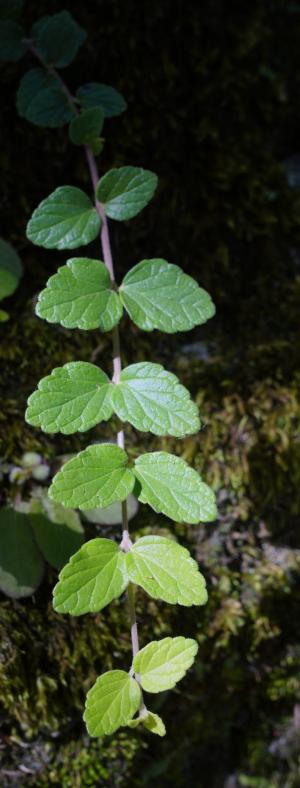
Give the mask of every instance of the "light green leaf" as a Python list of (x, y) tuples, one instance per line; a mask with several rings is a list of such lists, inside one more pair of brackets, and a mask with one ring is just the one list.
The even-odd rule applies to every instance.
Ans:
[(125, 166), (108, 171), (100, 180), (96, 192), (97, 198), (104, 206), (107, 216), (115, 220), (121, 221), (130, 219), (137, 215), (150, 201), (156, 189), (158, 180), (156, 175), (150, 171), (137, 167)]
[(148, 535), (137, 540), (130, 551), (126, 555), (126, 567), (130, 581), (140, 586), (152, 597), (161, 599), (172, 604), (180, 604), (186, 606), (206, 604), (207, 594), (205, 580), (199, 571), (197, 563), (192, 558), (187, 550), (171, 539), (163, 537)]
[(96, 682), (87, 694), (85, 710), (83, 718), (86, 724), (88, 732), (90, 736), (101, 736), (110, 734), (116, 731), (119, 727), (127, 724), (132, 718), (140, 706), (141, 698), (141, 692), (138, 683), (124, 671), (120, 670), (114, 670), (106, 673), (99, 677)]
[(24, 4), (23, 0), (0, 0), (0, 19), (18, 19), (21, 13)]
[(135, 674), (138, 674), (140, 683), (143, 689), (147, 692), (156, 693), (173, 688), (183, 677), (194, 661), (195, 656), (198, 650), (198, 645), (195, 640), (186, 638), (180, 636), (175, 638), (167, 637), (159, 641), (153, 641), (144, 648), (138, 652), (133, 661), (133, 667)]
[(66, 95), (55, 77), (41, 68), (35, 68), (28, 71), (23, 77), (20, 83), (17, 94), (17, 108), (19, 115), (35, 125), (43, 127), (56, 128), (63, 126), (71, 120), (75, 113), (74, 109), (72, 108)]
[(27, 237), (36, 245), (51, 249), (55, 248), (60, 250), (76, 248), (89, 243), (96, 238), (99, 233), (101, 224), (99, 216), (88, 196), (79, 188), (68, 186), (58, 188), (39, 204), (27, 225)]
[(126, 452), (117, 446), (111, 444), (91, 445), (66, 463), (56, 475), (49, 490), (50, 497), (66, 506), (71, 508), (90, 509), (97, 506), (104, 507), (108, 506), (115, 501), (123, 501), (133, 489), (134, 483), (134, 474), (128, 467), (128, 458)]
[(99, 107), (93, 107), (85, 110), (79, 115), (74, 118), (71, 122), (69, 130), (69, 136), (74, 145), (88, 145), (96, 140), (101, 133), (104, 121), (104, 115), (103, 110)]
[(70, 434), (77, 431), (82, 432), (87, 430), (104, 420), (108, 420), (113, 412), (111, 401), (111, 394), (112, 386), (106, 374), (93, 364), (85, 362), (70, 362), (62, 367), (53, 369), (52, 374), (40, 380), (37, 390), (28, 398), (28, 405), (25, 416), (27, 422), (33, 426), (40, 427), (44, 432)]
[(143, 726), (154, 734), (158, 735), (162, 737), (166, 734), (166, 729), (163, 721), (160, 716), (146, 709), (144, 715), (141, 711), (141, 715), (128, 722), (128, 727), (135, 728), (142, 724)]
[(0, 21), (0, 60), (3, 61), (16, 62), (24, 55), (27, 50), (27, 46), (23, 42), (25, 31), (18, 23), (10, 20)]
[(161, 512), (175, 521), (184, 521), (188, 523), (209, 522), (216, 519), (217, 513), (214, 491), (202, 482), (198, 473), (181, 458), (166, 452), (153, 452), (141, 455), (135, 462), (134, 473), (141, 485), (141, 491), (138, 497), (141, 502), (147, 503), (157, 512)]
[(10, 295), (16, 290), (23, 272), (22, 265), (19, 255), (17, 253), (10, 243), (9, 243), (0, 238), (0, 300)]
[(110, 539), (95, 538), (83, 545), (79, 551), (72, 556), (68, 564), (64, 567), (59, 576), (59, 581), (54, 590), (54, 599), (53, 604), (56, 611), (62, 613), (69, 613), (74, 616), (89, 612), (94, 613), (99, 611), (123, 593), (129, 582), (125, 568), (125, 555), (120, 549), (117, 544)]
[(73, 258), (68, 260), (66, 265), (58, 269), (57, 273), (48, 280), (47, 287), (40, 293), (36, 309), (37, 315), (51, 323), (59, 323), (67, 328), (79, 328), (84, 330), (99, 329), (104, 332), (109, 331), (118, 323), (122, 315), (122, 306), (117, 293), (111, 289), (111, 284), (108, 270), (101, 261), (84, 258)]
[(44, 568), (44, 563), (35, 541), (28, 516), (17, 512), (10, 507), (0, 509), (0, 589), (11, 598), (16, 599), (32, 595), (39, 585), (42, 579)]
[[(87, 511), (83, 510), (83, 514), (89, 522), (97, 524), (112, 525), (117, 525), (122, 524), (122, 505), (120, 502), (116, 502), (105, 508), (96, 508)], [(126, 501), (127, 515), (129, 522), (137, 513), (139, 505), (136, 499), (133, 495), (129, 495)]]
[(204, 323), (215, 314), (215, 308), (208, 293), (197, 285), (195, 280), (186, 274), (177, 266), (168, 263), (160, 258), (142, 261), (127, 273), (119, 290), (122, 301), (134, 323), (145, 331), (151, 331), (155, 328), (167, 333), (174, 333), (178, 331), (185, 331)]
[(180, 384), (177, 377), (163, 368), (160, 364), (142, 362), (128, 366), (122, 371), (118, 385), (114, 386), (112, 397), (114, 410), (122, 421), (128, 421), (137, 429), (145, 432), (149, 431), (157, 435), (171, 435), (180, 437), (197, 432), (200, 427), (197, 405), (192, 402), (188, 390)]
[(84, 539), (84, 532), (78, 514), (73, 510), (64, 508), (61, 504), (51, 501), (43, 487), (34, 490), (34, 497), (30, 503), (29, 516), (31, 525), (34, 531), (37, 544), (46, 560), (56, 569), (61, 569), (69, 559), (80, 547)]
[(76, 92), (76, 96), (79, 100), (82, 106), (86, 108), (95, 107), (101, 107), (106, 118), (114, 117), (122, 113), (127, 109), (127, 105), (122, 95), (114, 88), (105, 84), (99, 83), (87, 83), (79, 88)]
[(4, 310), (0, 309), (0, 323), (4, 322), (8, 322), (6, 321), (9, 320), (9, 314)]
[(53, 65), (59, 68), (67, 67), (74, 59), (80, 47), (85, 40), (87, 35), (86, 31), (82, 29), (68, 11), (64, 10), (56, 14), (42, 17), (39, 21), (34, 24), (31, 30), (31, 35), (33, 39), (37, 50), (44, 63), (48, 65)]

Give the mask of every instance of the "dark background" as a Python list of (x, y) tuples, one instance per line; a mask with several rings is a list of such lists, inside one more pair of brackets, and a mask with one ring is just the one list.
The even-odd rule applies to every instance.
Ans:
[[(299, 355), (300, 125), (300, 3), (291, 2), (160, 2), (27, 2), (25, 16), (28, 26), (40, 16), (67, 8), (89, 34), (76, 60), (63, 74), (71, 90), (87, 81), (107, 82), (122, 91), (128, 103), (128, 112), (105, 125), (106, 144), (98, 165), (101, 171), (127, 163), (148, 168), (159, 174), (159, 192), (147, 209), (132, 222), (112, 225), (112, 241), (118, 279), (142, 258), (160, 256), (182, 267), (213, 295), (218, 315), (204, 327), (182, 335), (142, 334), (125, 321), (123, 332), (124, 363), (146, 358), (162, 362), (178, 374), (199, 402), (205, 427), (198, 438), (164, 442), (200, 469), (219, 494), (220, 523), (197, 529), (175, 526), (175, 532), (195, 553), (209, 582), (210, 600), (204, 611), (183, 611), (140, 598), (139, 609), (143, 642), (168, 633), (196, 635), (200, 644), (198, 664), (178, 689), (155, 703), (167, 723), (168, 737), (159, 740), (125, 730), (105, 742), (88, 741), (80, 718), (84, 693), (101, 670), (127, 664), (130, 652), (126, 611), (118, 602), (99, 616), (70, 621), (51, 612), (51, 590), (56, 574), (50, 570), (34, 600), (1, 601), (3, 773), (8, 785), (67, 786), (159, 784), (167, 786), (295, 788), (300, 785), (299, 514)], [(53, 465), (58, 454), (86, 445), (86, 438), (45, 437), (24, 424), (25, 401), (39, 379), (55, 366), (75, 358), (88, 360), (97, 348), (99, 364), (110, 370), (110, 337), (61, 330), (34, 318), (34, 297), (67, 256), (31, 246), (25, 236), (26, 223), (34, 207), (58, 185), (71, 184), (90, 189), (84, 156), (69, 144), (66, 129), (43, 130), (17, 118), (14, 96), (21, 76), (33, 63), (29, 58), (2, 68), (2, 113), (0, 158), (2, 170), (1, 235), (18, 247), (26, 271), (20, 288), (5, 306), (12, 317), (1, 329), (2, 404), (1, 435), (5, 460), (18, 463), (23, 450), (39, 450)], [(134, 529), (172, 528), (169, 521), (155, 521), (149, 510), (134, 521)], [(128, 432), (128, 441), (134, 448), (148, 445), (150, 438)], [(12, 495), (8, 484), (4, 481), (3, 501)]]

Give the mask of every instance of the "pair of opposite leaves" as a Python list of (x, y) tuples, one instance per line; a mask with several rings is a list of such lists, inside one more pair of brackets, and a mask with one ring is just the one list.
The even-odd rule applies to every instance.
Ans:
[[(104, 373), (94, 365), (87, 362), (71, 362), (60, 368), (54, 369), (50, 375), (40, 381), (38, 389), (29, 397), (26, 418), (27, 422), (48, 432), (60, 431), (66, 434), (89, 429), (101, 420), (110, 418), (113, 412), (140, 430), (150, 430), (155, 434), (180, 436), (199, 430), (198, 407), (191, 401), (189, 393), (178, 381), (175, 375), (164, 370), (161, 365), (143, 362), (129, 366), (121, 374), (120, 382), (116, 385), (112, 384)], [(66, 507), (87, 509), (98, 506), (105, 507), (128, 496), (137, 481), (140, 487), (139, 499), (173, 519), (194, 523), (213, 520), (216, 515), (215, 496), (208, 486), (203, 483), (198, 473), (182, 459), (166, 452), (153, 452), (142, 455), (135, 462), (134, 467), (129, 468), (127, 453), (113, 444), (90, 445), (64, 465), (53, 481), (48, 494)]]
[[(62, 126), (70, 121), (70, 138), (74, 144), (91, 144), (95, 153), (99, 153), (99, 140), (104, 118), (114, 117), (125, 111), (127, 106), (123, 96), (111, 86), (100, 83), (89, 83), (80, 87), (76, 92), (76, 98), (83, 110), (80, 116), (75, 116), (75, 112), (55, 75), (46, 70), (48, 66), (60, 69), (66, 67), (74, 60), (80, 47), (84, 43), (87, 34), (68, 11), (62, 11), (56, 14), (43, 17), (32, 26), (29, 36), (18, 20), (16, 0), (8, 0), (6, 8), (1, 9), (3, 16), (0, 22), (0, 60), (18, 61), (27, 51), (33, 45), (45, 68), (32, 68), (22, 78), (17, 95), (17, 108), (20, 115), (36, 125), (53, 128)], [(21, 2), (18, 11), (21, 12)]]
[[(120, 670), (109, 671), (98, 678), (87, 695), (84, 717), (90, 736), (100, 736), (113, 733), (119, 726), (128, 725), (133, 728), (141, 724), (158, 735), (163, 736), (165, 732), (165, 727), (161, 718), (144, 707), (137, 718), (133, 719), (135, 714), (140, 708), (142, 699), (141, 688), (150, 693), (156, 693), (170, 689), (176, 685), (184, 676), (193, 663), (198, 649), (197, 641), (179, 636), (174, 638), (167, 637), (159, 641), (153, 641), (138, 652), (134, 658), (130, 673)], [(136, 674), (137, 680), (130, 674)]]
[[(99, 328), (103, 331), (109, 331), (119, 322), (124, 306), (135, 324), (147, 331), (158, 329), (168, 333), (187, 330), (205, 322), (214, 315), (215, 309), (210, 297), (196, 282), (178, 267), (160, 259), (143, 260), (127, 274), (118, 292), (112, 286), (107, 269), (101, 261), (84, 258), (72, 258), (50, 279), (45, 290), (40, 295), (36, 314), (50, 322), (58, 322), (66, 328), (80, 328), (86, 330)], [(72, 249), (89, 243), (97, 237), (102, 223), (99, 213), (85, 193), (74, 187), (59, 187), (37, 207), (28, 223), (27, 236), (32, 242), (45, 248)], [(110, 218), (120, 221), (134, 217), (148, 204), (157, 186), (157, 176), (152, 172), (136, 167), (120, 167), (109, 171), (100, 179), (96, 191), (96, 197), (106, 215)]]

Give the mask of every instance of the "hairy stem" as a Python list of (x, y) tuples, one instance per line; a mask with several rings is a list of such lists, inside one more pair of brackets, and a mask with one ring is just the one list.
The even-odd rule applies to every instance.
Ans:
[[(101, 222), (101, 232), (100, 237), (104, 262), (109, 272), (112, 284), (116, 289), (116, 284), (107, 218), (103, 207), (97, 199), (95, 194), (95, 203)], [(74, 112), (78, 115), (79, 111), (74, 99), (69, 89), (55, 68), (45, 64), (38, 51), (30, 39), (24, 39), (30, 51), (38, 60), (46, 70), (49, 73), (56, 78), (68, 100), (69, 104)], [(134, 657), (139, 650), (139, 643), (135, 604), (135, 590), (133, 585), (129, 582), (128, 589), (128, 601), (131, 635), (132, 651)], [(115, 384), (119, 382), (122, 366), (121, 359), (120, 336), (118, 324), (112, 331), (113, 347), (113, 381)], [(125, 552), (129, 551), (132, 545), (129, 533), (127, 507), (126, 500), (122, 502), (122, 536), (121, 547)], [(96, 161), (90, 146), (85, 146), (85, 152), (90, 173), (92, 183), (95, 193), (99, 179), (99, 175)], [(122, 429), (117, 432), (117, 445), (124, 450), (125, 447), (125, 439), (124, 430)], [(144, 707), (143, 700), (140, 708)]]

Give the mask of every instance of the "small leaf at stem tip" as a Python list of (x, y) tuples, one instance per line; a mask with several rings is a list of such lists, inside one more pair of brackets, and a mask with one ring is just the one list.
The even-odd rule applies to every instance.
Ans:
[(18, 89), (16, 102), (19, 115), (35, 125), (42, 127), (55, 128), (61, 127), (70, 121), (75, 114), (75, 110), (71, 106), (67, 96), (62, 89), (56, 78), (41, 68), (35, 68), (30, 70), (23, 76)]
[(70, 362), (61, 367), (53, 369), (52, 373), (39, 382), (37, 390), (30, 395), (25, 416), (27, 423), (40, 428), (47, 433), (56, 433), (71, 434), (77, 431), (82, 432), (88, 430), (100, 422), (109, 420), (113, 412), (111, 401), (111, 392), (113, 387), (108, 377), (99, 367), (87, 362)]
[(179, 521), (195, 524), (201, 522), (210, 522), (216, 519), (217, 513), (215, 495), (212, 489), (202, 481), (200, 475), (181, 458), (166, 452), (153, 452), (140, 455), (135, 462), (134, 473), (141, 485), (141, 489), (138, 498), (143, 503), (147, 503), (157, 512), (161, 512), (175, 521)]
[(106, 735), (113, 733), (121, 726), (127, 725), (139, 708), (141, 700), (141, 691), (137, 682), (124, 671), (120, 670), (112, 670), (99, 677), (94, 685), (89, 691), (87, 695), (84, 715), (83, 718), (86, 724), (89, 735), (94, 737)]
[(71, 14), (67, 10), (63, 10), (57, 14), (44, 16), (32, 26), (31, 33), (36, 49), (46, 65), (61, 68), (68, 66), (74, 59), (80, 47), (86, 39), (87, 35), (86, 31), (80, 27)]
[(128, 466), (128, 458), (126, 452), (119, 447), (112, 444), (96, 444), (88, 447), (66, 463), (53, 479), (49, 492), (50, 497), (70, 508), (91, 509), (98, 506), (105, 507), (116, 501), (125, 500), (134, 487), (134, 474)]
[(128, 727), (133, 728), (140, 727), (138, 726), (142, 725), (151, 732), (161, 737), (165, 736), (166, 730), (164, 723), (160, 716), (152, 712), (147, 709), (144, 715), (141, 712), (141, 715), (128, 722)]
[(200, 287), (194, 279), (186, 274), (177, 266), (169, 263), (162, 259), (151, 259), (142, 261), (127, 273), (119, 290), (121, 299), (133, 322), (140, 328), (146, 331), (151, 331), (155, 329), (168, 333), (191, 330), (194, 326), (203, 324), (215, 314), (215, 307), (208, 293)]
[(133, 670), (139, 677), (140, 684), (145, 691), (152, 693), (156, 693), (173, 688), (184, 676), (193, 663), (198, 650), (198, 643), (194, 640), (180, 636), (175, 638), (167, 637), (159, 641), (153, 641), (137, 653), (133, 661)]
[(100, 83), (88, 83), (78, 88), (76, 95), (82, 106), (86, 108), (95, 107), (101, 107), (104, 113), (105, 117), (109, 118), (117, 116), (122, 113), (127, 109), (127, 105), (122, 95), (114, 88), (108, 85)]
[(105, 265), (101, 261), (84, 258), (72, 258), (49, 279), (46, 288), (40, 293), (35, 314), (51, 323), (58, 323), (67, 328), (78, 328), (85, 330), (99, 329), (104, 332), (110, 331), (119, 321), (122, 315), (122, 306), (118, 294), (112, 290), (109, 274)]
[(191, 400), (188, 390), (180, 384), (178, 378), (173, 374), (165, 370), (160, 364), (142, 362), (128, 366), (122, 370), (119, 383), (114, 387), (112, 398), (114, 409), (121, 421), (127, 421), (137, 429), (145, 432), (149, 431), (156, 435), (171, 435), (179, 437), (197, 432), (200, 427), (200, 423), (197, 406)]
[(134, 544), (131, 550), (126, 556), (126, 568), (130, 581), (141, 587), (151, 596), (156, 599), (158, 598), (172, 604), (180, 604), (185, 606), (202, 605), (207, 602), (207, 594), (205, 580), (199, 571), (197, 563), (193, 559), (187, 549), (181, 546), (175, 541), (169, 538), (149, 535), (138, 539)]
[(27, 52), (27, 46), (23, 42), (25, 31), (19, 24), (11, 20), (0, 21), (0, 61), (16, 62)]
[(96, 238), (100, 230), (101, 222), (97, 211), (88, 196), (80, 189), (70, 186), (64, 186), (58, 188), (39, 204), (28, 223), (26, 232), (27, 238), (37, 245), (50, 249), (55, 248), (60, 250), (76, 248), (89, 243)]
[(22, 264), (19, 256), (11, 244), (0, 238), (0, 300), (10, 295), (16, 290), (23, 272)]
[(93, 141), (100, 136), (104, 122), (104, 114), (102, 109), (98, 107), (83, 110), (83, 111), (70, 122), (69, 132), (70, 140), (76, 145), (86, 145), (93, 144)]
[(109, 218), (119, 221), (127, 220), (132, 218), (138, 214), (150, 201), (156, 189), (158, 181), (157, 177), (153, 172), (137, 167), (125, 166), (108, 171), (99, 181), (96, 191), (97, 198), (103, 205), (106, 213)]
[(128, 583), (128, 578), (125, 567), (125, 555), (120, 549), (118, 545), (110, 539), (96, 538), (85, 543), (78, 552), (71, 556), (69, 562), (62, 570), (59, 576), (59, 580), (53, 591), (53, 606), (56, 611), (62, 613), (68, 613), (74, 616), (98, 612), (123, 593)]

